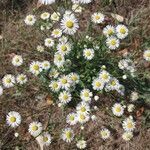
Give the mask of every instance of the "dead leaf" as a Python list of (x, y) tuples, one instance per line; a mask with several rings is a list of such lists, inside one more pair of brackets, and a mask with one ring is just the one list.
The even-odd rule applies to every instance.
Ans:
[(141, 116), (142, 116), (142, 115), (144, 111), (144, 107), (141, 107), (140, 109), (136, 111), (136, 114), (137, 118)]
[(46, 98), (46, 101), (48, 105), (52, 105), (53, 103), (52, 96), (48, 95)]

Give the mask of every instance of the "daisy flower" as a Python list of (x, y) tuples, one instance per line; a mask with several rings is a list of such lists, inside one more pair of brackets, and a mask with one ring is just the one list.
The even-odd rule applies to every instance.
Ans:
[(67, 55), (71, 50), (71, 45), (68, 41), (67, 43), (60, 43), (57, 45), (57, 49), (59, 52), (60, 53), (63, 55)]
[(130, 141), (133, 137), (133, 133), (129, 131), (130, 132), (124, 132), (122, 136), (122, 138), (126, 141)]
[(61, 36), (63, 37), (59, 38), (59, 42), (62, 43), (67, 43), (68, 42), (68, 38), (65, 36)]
[(37, 46), (37, 51), (42, 52), (44, 52), (44, 47), (40, 45)]
[(61, 138), (68, 143), (70, 143), (74, 138), (74, 133), (72, 129), (70, 128), (67, 128), (63, 129), (62, 133)]
[(83, 52), (83, 56), (86, 58), (84, 59), (91, 60), (94, 56), (94, 50), (92, 49), (84, 49)]
[(54, 21), (59, 21), (60, 17), (60, 13), (58, 12), (54, 12), (51, 16), (51, 20)]
[(50, 15), (51, 14), (47, 12), (43, 12), (45, 13), (42, 13), (40, 17), (41, 17), (41, 19), (45, 20), (49, 19)]
[(54, 29), (52, 32), (51, 36), (55, 38), (58, 38), (62, 36), (62, 30), (58, 29)]
[(131, 101), (133, 101), (133, 102), (139, 99), (139, 95), (138, 92), (134, 91), (133, 91), (130, 96)]
[(94, 121), (98, 118), (94, 115), (91, 116), (92, 121)]
[(128, 112), (133, 112), (135, 108), (135, 105), (133, 104), (129, 104), (127, 107)]
[(4, 76), (2, 80), (2, 82), (4, 86), (4, 87), (9, 88), (13, 87), (15, 83), (15, 77), (13, 75), (9, 74), (8, 74)]
[(105, 16), (101, 13), (97, 12), (93, 14), (91, 18), (93, 20), (91, 21), (95, 23), (98, 24), (102, 23), (105, 19)]
[(82, 102), (78, 104), (76, 108), (77, 112), (77, 113), (81, 113), (88, 114), (90, 111), (90, 106), (86, 103), (84, 102)]
[(47, 70), (50, 68), (50, 62), (48, 61), (43, 61), (41, 64), (42, 69)]
[(41, 123), (39, 122), (33, 122), (29, 124), (29, 126), (28, 130), (32, 136), (36, 137), (41, 133), (43, 128)]
[(15, 132), (14, 135), (17, 139), (19, 137), (19, 133)]
[(81, 140), (77, 141), (77, 145), (76, 143), (77, 148), (81, 149), (85, 149), (87, 145), (87, 142), (84, 140)]
[(99, 96), (95, 95), (97, 96), (94, 96), (94, 100), (97, 101), (99, 100)]
[(89, 118), (89, 114), (81, 113), (77, 113), (77, 119), (79, 123), (83, 124), (89, 121), (90, 117)]
[(107, 25), (103, 30), (103, 34), (107, 37), (112, 36), (115, 32), (115, 28), (111, 25)]
[(66, 122), (71, 125), (75, 125), (77, 122), (77, 115), (74, 113), (69, 113), (67, 116)]
[(41, 137), (42, 139), (41, 138), (43, 145), (49, 146), (51, 144), (52, 138), (51, 136), (48, 132), (44, 132)]
[(129, 32), (127, 27), (124, 25), (118, 25), (116, 28), (117, 37), (120, 39), (123, 39), (127, 37), (128, 33)]
[(92, 83), (93, 89), (99, 91), (103, 89), (104, 87), (104, 82), (103, 84), (102, 80), (98, 79), (95, 79)]
[(23, 59), (21, 55), (15, 55), (12, 59), (12, 64), (17, 67), (22, 65), (23, 63)]
[(100, 72), (99, 75), (99, 79), (103, 81), (101, 82), (108, 83), (110, 79), (111, 78), (109, 73), (106, 71), (104, 70)]
[(42, 4), (48, 5), (56, 2), (54, 1), (56, 0), (40, 0), (38, 1)]
[(90, 102), (93, 95), (91, 91), (88, 89), (84, 89), (80, 92), (80, 96), (82, 100), (86, 102)]
[(3, 93), (3, 89), (1, 85), (0, 88), (0, 97)]
[(18, 127), (21, 123), (21, 116), (18, 112), (12, 111), (11, 112), (10, 111), (6, 117), (7, 124), (13, 128)]
[(143, 56), (146, 61), (150, 61), (150, 50), (145, 50)]
[(128, 59), (123, 59), (119, 61), (118, 65), (119, 69), (124, 70), (126, 69), (127, 71), (130, 65), (131, 67), (132, 62), (133, 64), (132, 60)]
[(76, 73), (70, 73), (69, 76), (72, 82), (77, 84), (78, 82), (79, 84), (79, 79), (80, 79), (79, 75)]
[(72, 98), (71, 94), (69, 92), (65, 91), (64, 91), (60, 93), (58, 98), (62, 104), (66, 104), (70, 102)]
[(60, 85), (58, 81), (51, 81), (50, 85), (48, 86), (50, 87), (52, 91), (57, 92), (60, 90)]
[(59, 80), (60, 85), (62, 89), (68, 90), (71, 85), (72, 82), (71, 81), (69, 77), (70, 76), (63, 75)]
[(81, 13), (83, 9), (79, 4), (73, 4), (72, 6), (72, 10), (77, 13)]
[(106, 86), (107, 90), (111, 91), (112, 90), (117, 90), (118, 89), (119, 81), (115, 78), (110, 78), (110, 80)]
[(110, 37), (108, 37), (106, 41), (106, 44), (109, 49), (114, 50), (118, 48), (120, 44), (120, 42), (116, 37), (112, 36)]
[(118, 103), (115, 103), (112, 108), (112, 111), (114, 115), (119, 117), (123, 115), (124, 111), (124, 109), (122, 105)]
[(123, 22), (124, 20), (125, 19), (121, 16), (120, 15), (111, 13), (111, 16), (119, 22)]
[(16, 81), (16, 82), (20, 84), (21, 85), (26, 83), (27, 81), (27, 76), (24, 74), (19, 74), (18, 76), (17, 74)]
[(54, 46), (54, 40), (51, 38), (46, 38), (45, 41), (45, 45), (46, 47), (50, 47)]
[(34, 25), (36, 21), (36, 19), (34, 15), (30, 15), (26, 16), (26, 17), (24, 21), (25, 23), (26, 24), (30, 26)]
[(122, 124), (124, 130), (127, 131), (133, 131), (135, 128), (135, 124), (136, 124), (132, 118), (130, 117), (129, 117), (125, 119)]
[(42, 67), (40, 62), (36, 61), (34, 61), (30, 64), (29, 68), (30, 72), (35, 75), (37, 75), (42, 71)]
[(78, 22), (74, 15), (72, 14), (70, 15), (64, 15), (63, 19), (61, 21), (61, 27), (64, 33), (71, 35), (75, 34), (79, 27)]
[(50, 70), (49, 77), (52, 78), (57, 78), (59, 75), (58, 69), (57, 71), (55, 68), (53, 68)]
[(109, 138), (110, 136), (110, 131), (107, 129), (105, 128), (100, 131), (101, 137), (104, 141), (105, 140)]
[(63, 55), (57, 52), (56, 54), (55, 52), (54, 59), (54, 64), (59, 68), (63, 66), (65, 62), (65, 59)]

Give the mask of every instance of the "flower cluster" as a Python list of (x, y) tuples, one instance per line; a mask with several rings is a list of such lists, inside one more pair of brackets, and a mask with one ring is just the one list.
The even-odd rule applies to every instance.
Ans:
[[(24, 19), (24, 23), (28, 26), (36, 26), (42, 34), (44, 32), (48, 33), (41, 43), (36, 46), (38, 52), (43, 53), (46, 51), (51, 54), (51, 59), (42, 61), (34, 60), (30, 63), (28, 68), (29, 72), (37, 77), (42, 77), (45, 79), (43, 83), (53, 97), (54, 100), (57, 105), (64, 110), (72, 103), (74, 108), (66, 117), (67, 126), (71, 126), (63, 129), (60, 136), (63, 140), (69, 143), (75, 139), (76, 135), (71, 127), (77, 124), (80, 124), (82, 130), (84, 130), (84, 124), (92, 120), (93, 122), (97, 120), (97, 116), (93, 113), (98, 110), (98, 106), (93, 106), (93, 101), (99, 101), (101, 93), (106, 94), (116, 94), (123, 99), (125, 98), (126, 90), (125, 86), (120, 78), (120, 75), (125, 74), (123, 78), (125, 79), (128, 72), (132, 75), (136, 72), (136, 67), (131, 59), (127, 58), (120, 58), (116, 56), (116, 61), (114, 61), (114, 56), (112, 56), (120, 46), (123, 40), (128, 36), (129, 32), (127, 26), (122, 23), (112, 24), (109, 25), (106, 19), (106, 15), (101, 12), (94, 12), (89, 19), (90, 27), (84, 27), (87, 31), (80, 30), (80, 16), (83, 9), (81, 4), (89, 4), (93, 0), (71, 0), (72, 4), (72, 10), (56, 11), (51, 13), (47, 12), (42, 13), (39, 19), (34, 15), (30, 14)], [(115, 117), (125, 118), (122, 123), (122, 127), (124, 131), (122, 138), (126, 141), (132, 139), (134, 130), (136, 126), (136, 122), (134, 121), (134, 117), (130, 115), (135, 109), (135, 104), (127, 104), (124, 100), (113, 104), (111, 109), (112, 113)], [(43, 129), (42, 122), (34, 121), (29, 124), (28, 132), (34, 137), (43, 145), (48, 146), (52, 141), (51, 135)], [(2, 79), (2, 83), (5, 88), (10, 88), (16, 86), (25, 84), (27, 81), (27, 75), (21, 73), (16, 76), (7, 73)], [(21, 116), (18, 112), (12, 111), (8, 113), (6, 118), (8, 126), (17, 127), (21, 124)], [(111, 130), (105, 127), (103, 127), (99, 132), (102, 139), (105, 140), (111, 137)], [(21, 55), (15, 55), (12, 59), (12, 65), (18, 67), (22, 65), (24, 61)], [(82, 149), (86, 148), (87, 144), (85, 137), (81, 136), (76, 142), (77, 148)], [(138, 93), (131, 91), (128, 92), (132, 94), (130, 98), (132, 102), (136, 101), (139, 98)], [(148, 62), (150, 59), (150, 50), (146, 50), (143, 55), (144, 59)], [(53, 4), (57, 2), (54, 0), (40, 0), (39, 2), (43, 4)], [(93, 28), (98, 26), (101, 26), (101, 36), (95, 32), (93, 36)], [(0, 86), (0, 95), (3, 94), (3, 87)], [(129, 114), (127, 117), (125, 112)], [(107, 25), (103, 27), (106, 23)]]

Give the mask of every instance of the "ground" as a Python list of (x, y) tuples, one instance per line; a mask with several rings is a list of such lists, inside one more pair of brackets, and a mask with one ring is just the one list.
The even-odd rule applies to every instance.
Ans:
[[(43, 123), (46, 129), (49, 122), (51, 125), (49, 130), (55, 130), (54, 136), (57, 137), (47, 149), (58, 150), (76, 150), (75, 143), (69, 145), (64, 143), (63, 141), (59, 139), (59, 131), (66, 126), (65, 119), (67, 112), (63, 112), (56, 106), (52, 104), (52, 100), (49, 94), (45, 93), (38, 82), (34, 82), (36, 79), (29, 76), (30, 82), (19, 93), (14, 89), (5, 90), (4, 95), (0, 97), (0, 149), (5, 150), (13, 150), (17, 145), (21, 145), (23, 150), (38, 150), (39, 146), (27, 131), (29, 123), (34, 120), (37, 120)], [(23, 3), (21, 0), (3, 0), (0, 3), (0, 34), (4, 36), (0, 43), (0, 79), (7, 73), (18, 74), (16, 73), (25, 71), (22, 69), (28, 65), (28, 63), (16, 70), (11, 64), (11, 59), (14, 54), (22, 54), (24, 57), (26, 62), (31, 62), (32, 59), (42, 60), (42, 58), (49, 58), (49, 55), (45, 54), (39, 54), (35, 53), (37, 41), (40, 42), (42, 38), (40, 34), (32, 29), (26, 30), (23, 23), (23, 20), (28, 13), (35, 9), (38, 13), (50, 9), (46, 7), (41, 7), (37, 9), (36, 4), (36, 0)], [(121, 126), (118, 126), (119, 119), (112, 117), (109, 112), (109, 107), (115, 100), (108, 96), (101, 95), (99, 105), (98, 103), (99, 109), (96, 114), (97, 118), (97, 122), (94, 123), (90, 122), (85, 126), (86, 130), (85, 138), (87, 139), (88, 145), (87, 150), (149, 150), (150, 148), (149, 129), (143, 125), (143, 117), (139, 116), (137, 119), (137, 128), (135, 132), (135, 136), (132, 141), (128, 142), (129, 143), (124, 142), (118, 133), (123, 133)], [(146, 46), (150, 46), (150, 14), (149, 16), (150, 8), (150, 4), (148, 0), (115, 0), (109, 3), (109, 0), (95, 0), (94, 3), (89, 6), (91, 11), (99, 10), (103, 12), (110, 13), (110, 12), (119, 14), (125, 18), (125, 22), (129, 25), (133, 34), (130, 35), (130, 42), (126, 46), (127, 48), (121, 51), (134, 51), (137, 56), (137, 62), (140, 57), (142, 47)], [(14, 136), (15, 129), (13, 130), (7, 126), (5, 121), (6, 115), (11, 109), (21, 113), (23, 117), (23, 124), (18, 128), (17, 132), (20, 134), (18, 140)], [(113, 133), (110, 140), (106, 141), (106, 142), (99, 138), (99, 134), (98, 129), (103, 126), (108, 126)], [(149, 64), (144, 64), (145, 70), (149, 67)], [(75, 131), (80, 130), (79, 126), (74, 128)], [(85, 17), (89, 15), (89, 12), (85, 12)], [(108, 109), (104, 110), (103, 111), (102, 106)], [(113, 127), (118, 130), (113, 130)], [(72, 110), (68, 110), (69, 113)]]

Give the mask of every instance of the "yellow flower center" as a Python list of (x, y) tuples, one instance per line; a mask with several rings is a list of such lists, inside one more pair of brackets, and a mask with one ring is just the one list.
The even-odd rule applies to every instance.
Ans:
[(96, 82), (95, 86), (96, 85), (98, 87), (102, 86), (101, 85), (101, 83), (100, 82)]
[(132, 122), (128, 122), (127, 127), (129, 128), (133, 128), (133, 126)]
[(51, 40), (46, 41), (50, 44), (51, 42)]
[(87, 56), (90, 56), (91, 54), (90, 50), (89, 52), (88, 50), (86, 53)]
[(54, 32), (55, 35), (58, 35), (59, 33), (58, 29), (57, 31), (56, 29)]
[(11, 79), (6, 79), (6, 83), (11, 83)]
[(150, 57), (150, 52), (148, 53), (145, 54), (146, 57)]
[(67, 80), (66, 79), (62, 79), (62, 83), (65, 84), (67, 83)]
[(66, 133), (66, 138), (69, 139), (72, 137), (72, 133), (69, 131), (67, 132)]
[(106, 135), (108, 134), (104, 131), (100, 133), (102, 134), (101, 135), (104, 137), (108, 136)]
[(12, 123), (16, 122), (16, 116), (15, 118), (14, 116), (10, 118), (10, 120)]
[(34, 19), (32, 17), (28, 17), (28, 21), (32, 21)]
[(73, 121), (75, 119), (74, 116), (70, 116), (70, 120)]
[(64, 95), (63, 97), (65, 101), (66, 100), (68, 99), (68, 95)]
[(68, 21), (67, 20), (66, 25), (68, 28), (73, 28), (74, 24), (72, 21)]
[(66, 50), (67, 52), (67, 48), (66, 45), (62, 45), (61, 48), (61, 50), (65, 52)]
[(43, 139), (44, 142), (47, 142), (48, 141), (48, 137), (44, 136)]
[(25, 80), (25, 78), (26, 77), (22, 76), (20, 78), (21, 81)]
[(76, 82), (77, 78), (76, 76), (72, 76), (71, 78), (74, 82), (75, 80)]
[(81, 107), (81, 112), (85, 112), (86, 110), (86, 108), (85, 107)]
[(121, 28), (120, 31), (120, 33), (125, 34), (126, 32), (127, 31), (123, 28)]
[(39, 66), (38, 65), (34, 65), (33, 68), (35, 70), (39, 70)]
[(43, 16), (46, 17), (48, 16), (48, 13), (44, 13)]
[(57, 88), (58, 86), (58, 84), (57, 83), (53, 83), (53, 88)]
[(116, 106), (116, 112), (120, 112), (121, 110), (122, 109), (118, 106), (117, 108)]
[(61, 55), (58, 55), (57, 57), (58, 61), (61, 61), (62, 59)]
[(113, 34), (113, 30), (109, 29), (111, 30), (108, 30), (108, 35), (112, 35)]
[(85, 116), (82, 114), (80, 114), (80, 119), (83, 120), (85, 119)]
[(89, 93), (87, 92), (85, 92), (84, 95), (85, 97), (89, 97)]
[(102, 78), (104, 79), (108, 79), (108, 75), (106, 74), (102, 74)]
[(32, 130), (35, 131), (39, 130), (38, 129), (38, 126), (34, 125), (33, 127), (32, 125)]
[(100, 16), (96, 15), (98, 16), (95, 16), (95, 19), (98, 20), (100, 19)]
[(111, 41), (111, 45), (116, 45), (116, 40), (114, 39), (112, 40)]
[(112, 86), (115, 86), (116, 84), (115, 80), (114, 82), (113, 80), (111, 83)]
[(16, 58), (16, 62), (19, 62), (19, 60), (20, 59)]

